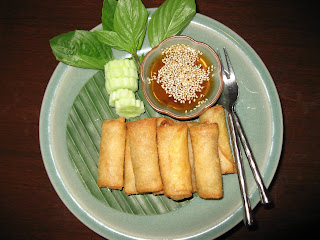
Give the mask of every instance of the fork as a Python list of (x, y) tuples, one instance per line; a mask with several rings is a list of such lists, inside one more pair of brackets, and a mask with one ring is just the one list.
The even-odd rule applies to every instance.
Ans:
[[(227, 72), (224, 68), (222, 62), (221, 62), (223, 79), (224, 83), (224, 87), (220, 97), (218, 103), (224, 106), (227, 112), (229, 127), (231, 133), (231, 137), (235, 158), (238, 171), (238, 177), (242, 199), (244, 207), (244, 223), (248, 226), (252, 226), (254, 223), (252, 215), (251, 210), (250, 202), (248, 196), (246, 182), (241, 153), (239, 149), (238, 138), (238, 134), (242, 144), (249, 162), (250, 167), (252, 171), (259, 190), (261, 200), (262, 204), (270, 204), (271, 202), (267, 190), (264, 185), (252, 153), (240, 122), (235, 110), (235, 103), (238, 97), (238, 86), (235, 74), (229, 57), (227, 52), (225, 48), (223, 48), (224, 53), (227, 65)], [(218, 49), (218, 54), (221, 61), (221, 55), (220, 54)]]

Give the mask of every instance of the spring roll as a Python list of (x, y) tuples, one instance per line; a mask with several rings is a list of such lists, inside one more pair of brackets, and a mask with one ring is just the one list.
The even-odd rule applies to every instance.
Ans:
[[(193, 152), (191, 140), (190, 133), (188, 130), (188, 144), (189, 160), (191, 169), (192, 191), (192, 192), (196, 192), (196, 187), (195, 176), (194, 165)], [(200, 123), (196, 122), (187, 122), (188, 128), (189, 128), (198, 124)]]
[(170, 125), (159, 127), (157, 131), (158, 148), (159, 154), (159, 159), (160, 169), (164, 187), (164, 194), (168, 197), (174, 200), (181, 200), (192, 196), (191, 171), (188, 155), (188, 129), (187, 124), (183, 123), (185, 124)]
[(128, 132), (127, 133), (130, 146), (130, 150), (133, 169), (135, 180), (135, 186), (138, 193), (158, 192), (163, 189), (163, 186), (160, 173), (158, 155), (156, 134), (157, 124), (157, 118), (148, 118), (144, 119), (135, 121), (127, 123)]
[(125, 148), (126, 132), (126, 128), (125, 117), (116, 119), (108, 120), (104, 120), (101, 127), (101, 136), (99, 157), (98, 170), (98, 176), (97, 183), (99, 187), (106, 187), (114, 189), (122, 189), (124, 185), (124, 181), (123, 177), (124, 173), (124, 156)]
[(223, 194), (221, 169), (220, 160), (218, 154), (218, 137), (219, 133), (218, 124), (214, 123), (209, 124), (199, 124), (194, 126), (189, 129), (192, 143), (194, 159), (194, 163), (197, 191), (199, 197), (207, 199), (217, 199), (222, 198)]
[(125, 156), (124, 171), (124, 191), (127, 195), (136, 194), (138, 193), (135, 186), (135, 177), (134, 175), (132, 163), (130, 150), (130, 146), (128, 138), (128, 134), (127, 133), (126, 140)]
[(160, 127), (168, 125), (172, 125), (176, 124), (176, 121), (172, 119), (164, 117), (158, 117), (157, 120), (157, 127)]
[[(170, 126), (176, 124), (176, 121), (172, 119), (165, 117), (158, 117), (157, 120), (157, 128), (170, 125)], [(154, 195), (160, 195), (164, 194), (164, 190), (162, 188), (162, 190), (157, 192), (153, 192)], [(160, 172), (161, 174), (161, 171)]]
[(221, 163), (222, 174), (235, 173), (236, 171), (236, 167), (235, 163), (233, 159), (232, 153), (230, 145), (229, 134), (227, 128), (227, 124), (226, 122), (224, 109), (221, 105), (217, 105), (211, 108), (210, 108), (202, 114), (199, 118), (201, 123), (217, 123), (219, 127), (219, 134), (218, 145), (219, 155)]

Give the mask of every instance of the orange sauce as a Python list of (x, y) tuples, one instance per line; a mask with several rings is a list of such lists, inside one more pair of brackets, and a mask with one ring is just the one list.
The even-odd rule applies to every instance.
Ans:
[[(198, 97), (202, 92), (203, 96), (196, 98), (196, 100), (191, 102), (187, 101), (184, 103), (180, 103), (179, 101), (175, 102), (173, 97), (169, 97), (169, 96), (157, 81), (153, 80), (149, 85), (154, 98), (161, 104), (169, 107), (176, 110), (176, 111), (181, 112), (189, 111), (193, 109), (197, 106), (199, 102), (207, 98), (209, 92), (213, 87), (213, 80), (212, 73), (210, 73), (210, 81), (205, 81), (200, 85), (205, 87), (199, 92)], [(152, 72), (157, 74), (160, 69), (165, 65), (162, 60), (166, 55), (160, 55), (151, 65), (149, 76), (151, 79)], [(210, 63), (204, 55), (200, 55), (198, 59), (195, 64), (197, 65), (201, 64), (203, 69), (207, 70), (212, 64)]]

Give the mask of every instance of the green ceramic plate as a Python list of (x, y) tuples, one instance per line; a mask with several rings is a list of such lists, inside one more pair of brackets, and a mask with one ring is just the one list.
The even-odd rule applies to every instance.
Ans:
[[(103, 88), (103, 72), (76, 68), (59, 63), (50, 80), (42, 104), (39, 129), (41, 150), (44, 163), (49, 177), (56, 191), (62, 200), (74, 215), (95, 232), (108, 239), (214, 239), (229, 230), (242, 220), (243, 214), (242, 205), (236, 174), (223, 176), (224, 190), (224, 197), (220, 200), (204, 200), (195, 196), (190, 200), (177, 203), (163, 196), (141, 195), (127, 197), (122, 191), (97, 188), (95, 183), (96, 179), (100, 134), (100, 126), (103, 119), (116, 117), (114, 110), (107, 105), (108, 97)], [(257, 54), (243, 39), (230, 29), (218, 22), (200, 14), (196, 14), (192, 22), (182, 33), (195, 39), (206, 43), (215, 49), (226, 47), (232, 62), (238, 78), (240, 96), (237, 105), (237, 111), (241, 120), (266, 185), (269, 186), (276, 171), (280, 156), (282, 145), (283, 127), (281, 107), (278, 95), (273, 81), (267, 69)], [(250, 200), (253, 207), (257, 205), (260, 197), (248, 164), (245, 164)], [(160, 115), (147, 106), (147, 113), (143, 114), (141, 118)], [(114, 51), (115, 58), (129, 57), (126, 53), (119, 51)], [(144, 53), (150, 50), (149, 44), (146, 39), (140, 53)], [(141, 88), (136, 96), (144, 100)], [(96, 29), (102, 29), (100, 24)], [(152, 14), (156, 9), (151, 9)]]

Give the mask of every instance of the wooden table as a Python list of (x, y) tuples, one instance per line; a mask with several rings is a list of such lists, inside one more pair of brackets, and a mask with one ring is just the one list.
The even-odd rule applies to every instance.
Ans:
[[(53, 188), (46, 173), (40, 152), (38, 127), (41, 102), (48, 82), (57, 64), (49, 45), (49, 39), (59, 34), (76, 29), (89, 30), (100, 23), (102, 1), (50, 0), (43, 1), (35, 0), (3, 0), (0, 5), (0, 40), (1, 44), (0, 69), (0, 120), (1, 196), (0, 200), (1, 214), (1, 233), (7, 239), (101, 239), (103, 238), (81, 223), (67, 208), (60, 199)], [(258, 223), (258, 228), (250, 231), (241, 223), (220, 238), (225, 239), (270, 239), (281, 236), (286, 237), (293, 237), (316, 231), (313, 225), (319, 221), (320, 184), (319, 108), (320, 99), (319, 50), (319, 21), (316, 15), (316, 6), (310, 6), (305, 1), (230, 0), (226, 1), (212, 0), (197, 0), (197, 12), (210, 17), (226, 25), (245, 39), (259, 55), (271, 73), (280, 96), (284, 120), (284, 143), (280, 164), (270, 188), (271, 196), (274, 201), (274, 208), (266, 210), (259, 205), (255, 208), (254, 213)], [(149, 1), (144, 0), (145, 7), (158, 7), (164, 0)]]

